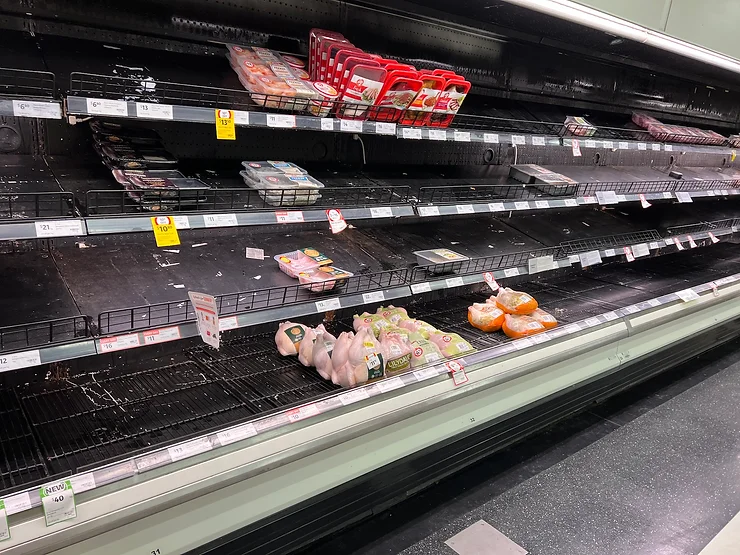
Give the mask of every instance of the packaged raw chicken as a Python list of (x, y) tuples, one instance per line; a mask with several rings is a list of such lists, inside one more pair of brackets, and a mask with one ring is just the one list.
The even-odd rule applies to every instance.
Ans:
[(458, 112), (465, 98), (471, 87), (470, 83), (459, 76), (455, 75), (456, 76), (448, 78), (427, 123), (428, 125), (436, 127), (448, 127), (451, 123)]
[(427, 339), (429, 338), (430, 334), (435, 332), (438, 330), (435, 327), (421, 320), (409, 319), (411, 318), (399, 321), (399, 327), (406, 329), (414, 333), (418, 333), (423, 337)]
[(332, 290), (338, 285), (343, 285), (345, 280), (355, 274), (332, 266), (320, 266), (318, 267), (298, 273), (299, 282), (312, 292), (322, 292)]
[(282, 356), (287, 356), (296, 355), (302, 341), (306, 334), (307, 327), (305, 326), (288, 321), (280, 324), (275, 336), (275, 340), (278, 350)]
[(335, 369), (333, 379), (335, 384), (347, 388), (362, 384), (370, 380), (384, 377), (384, 356), (380, 345), (370, 329), (366, 328), (359, 331), (355, 336), (349, 348), (347, 361), (339, 369)]
[(293, 278), (298, 278), (300, 273), (316, 268), (323, 265), (328, 265), (332, 263), (332, 260), (313, 248), (310, 247), (276, 255), (273, 257), (278, 263), (281, 271)]
[(504, 332), (508, 337), (516, 339), (539, 333), (545, 331), (545, 327), (539, 322), (530, 316), (510, 314), (506, 314), (502, 328)]
[(525, 315), (530, 313), (538, 307), (537, 301), (531, 296), (523, 292), (515, 291), (509, 288), (500, 288), (496, 300), (496, 305), (507, 314), (514, 314)]
[(542, 324), (545, 329), (549, 329), (553, 328), (557, 326), (557, 322), (556, 318), (547, 312), (537, 307), (529, 316), (537, 321)]
[(368, 107), (375, 103), (382, 88), (386, 75), (386, 70), (367, 61), (352, 67), (349, 60), (346, 65), (349, 72), (347, 79), (343, 82), (342, 93), (337, 113), (338, 117), (346, 119), (366, 119)]
[(419, 77), (422, 81), (422, 87), (404, 114), (400, 122), (401, 125), (420, 126), (425, 125), (427, 120), (434, 109), (441, 93), (444, 87), (445, 81), (443, 77), (429, 73), (420, 73)]
[(589, 121), (582, 117), (572, 116), (567, 116), (565, 120), (564, 125), (567, 131), (576, 136), (584, 136), (588, 137), (593, 136), (598, 129), (589, 122)]
[(410, 336), (412, 351), (411, 368), (413, 369), (428, 365), (444, 359), (438, 348), (434, 343), (424, 337), (419, 333), (412, 333)]
[(382, 307), (382, 306), (377, 309), (376, 314), (380, 315), (390, 323), (396, 327), (401, 320), (408, 319), (408, 315), (405, 309), (400, 307), (394, 307), (392, 304), (387, 307)]
[(468, 320), (471, 325), (476, 328), (486, 332), (491, 332), (498, 331), (501, 327), (504, 321), (504, 317), (505, 313), (499, 307), (494, 304), (486, 303), (475, 303), (468, 308)]
[(399, 374), (409, 370), (411, 366), (412, 349), (407, 336), (389, 331), (390, 332), (382, 331), (379, 338), (379, 342), (385, 358), (386, 369), (385, 370), (386, 376), (391, 376)]
[(423, 85), (422, 81), (418, 77), (418, 72), (400, 71), (393, 71), (388, 74), (384, 86), (372, 111), (370, 119), (385, 122), (393, 122), (398, 121), (403, 113), (411, 104)]
[(330, 380), (333, 372), (333, 352), (338, 339), (326, 331), (317, 336), (313, 346), (312, 359), (315, 366), (319, 374), (326, 380)]
[(431, 334), (429, 339), (436, 345), (444, 357), (449, 358), (454, 357), (474, 350), (471, 344), (458, 334), (439, 331)]
[(382, 315), (365, 312), (359, 316), (354, 314), (353, 326), (356, 332), (358, 332), (364, 329), (370, 329), (375, 336), (379, 336), (380, 332), (391, 327), (391, 323), (381, 316)]
[(347, 363), (349, 355), (349, 349), (354, 340), (355, 336), (354, 332), (343, 332), (337, 338), (331, 357), (331, 363), (332, 363), (330, 379), (335, 383), (337, 383), (336, 373), (340, 369)]
[(313, 348), (317, 335), (317, 331), (321, 332), (325, 331), (323, 325), (321, 325), (315, 330), (309, 327), (306, 328), (304, 337), (303, 338), (298, 349), (298, 358), (300, 363), (308, 367), (313, 366)]

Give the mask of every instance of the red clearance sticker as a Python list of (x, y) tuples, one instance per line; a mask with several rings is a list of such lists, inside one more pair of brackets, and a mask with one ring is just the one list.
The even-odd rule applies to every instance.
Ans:
[(330, 209), (326, 211), (327, 217), (329, 222), (331, 231), (335, 234), (341, 232), (347, 228), (347, 224), (340, 210), (338, 209)]
[(492, 272), (487, 272), (483, 274), (483, 276), (485, 281), (493, 291), (497, 291), (499, 289), (499, 285), (496, 281)]

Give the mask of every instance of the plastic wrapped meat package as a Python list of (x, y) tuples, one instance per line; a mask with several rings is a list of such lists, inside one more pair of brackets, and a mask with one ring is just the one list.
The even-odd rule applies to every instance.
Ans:
[(448, 333), (439, 331), (431, 334), (429, 339), (437, 346), (441, 354), (446, 358), (452, 358), (474, 350), (471, 344), (458, 334), (454, 333)]
[(505, 334), (510, 338), (517, 339), (543, 332), (546, 329), (543, 324), (530, 316), (511, 314), (506, 314), (502, 328)]
[(299, 282), (312, 292), (322, 292), (329, 291), (342, 284), (344, 280), (354, 275), (353, 273), (331, 266), (321, 266), (304, 271), (298, 273)]
[(495, 304), (503, 311), (507, 314), (515, 314), (524, 315), (529, 314), (538, 308), (538, 303), (532, 296), (526, 293), (513, 290), (509, 288), (500, 288), (498, 294), (495, 298)]
[(292, 278), (298, 279), (301, 272), (306, 272), (324, 265), (330, 265), (333, 261), (314, 249), (310, 248), (300, 249), (280, 254), (274, 256), (274, 260), (278, 262), (280, 270)]
[(356, 332), (367, 329), (371, 330), (376, 337), (378, 337), (382, 331), (390, 328), (393, 325), (381, 315), (365, 312), (360, 315), (354, 315), (353, 323), (353, 327)]
[(582, 117), (572, 116), (567, 116), (564, 123), (566, 130), (572, 134), (578, 136), (588, 137), (593, 136), (598, 129), (589, 122), (589, 121)]

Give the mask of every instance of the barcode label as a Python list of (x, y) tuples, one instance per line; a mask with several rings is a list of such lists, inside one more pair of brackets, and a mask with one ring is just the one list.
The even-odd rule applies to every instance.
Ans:
[(330, 118), (321, 118), (321, 130), (324, 131), (333, 131), (333, 124), (334, 120)]
[(267, 126), (275, 128), (296, 128), (296, 120), (294, 115), (267, 114)]
[(419, 140), (423, 138), (422, 137), (421, 129), (415, 128), (402, 128), (402, 138), (407, 139), (415, 139)]
[(508, 278), (509, 277), (514, 277), (519, 275), (519, 269), (517, 268), (506, 268), (508, 269), (504, 269), (504, 276)]
[(209, 228), (216, 227), (229, 227), (238, 226), (238, 223), (236, 214), (208, 214), (203, 216), (204, 220), (205, 227)]
[(76, 236), (84, 235), (82, 224), (81, 220), (72, 220), (68, 221), (62, 220), (56, 221), (39, 221), (35, 222), (35, 229), (37, 238), (53, 237)]
[(385, 300), (384, 293), (381, 291), (376, 291), (378, 292), (364, 293), (362, 294), (364, 304), (367, 304), (375, 302), (381, 302)]
[(314, 302), (318, 313), (321, 313), (333, 310), (337, 310), (341, 308), (341, 303), (339, 298), (334, 298)]
[(166, 104), (147, 103), (137, 102), (136, 105), (137, 118), (168, 120), (173, 120), (173, 106)]
[(498, 144), (499, 142), (499, 138), (498, 134), (490, 133), (484, 133), (483, 137), (485, 143), (489, 143)]
[(447, 137), (447, 134), (445, 130), (431, 129), (428, 132), (430, 140), (445, 141)]
[(88, 98), (86, 101), (87, 109), (87, 113), (94, 115), (102, 115), (122, 117), (128, 117), (128, 105), (126, 101), (122, 101), (98, 99), (92, 99)]
[(421, 217), (438, 216), (440, 215), (439, 207), (435, 206), (418, 206), (418, 212)]
[(350, 132), (361, 133), (363, 129), (362, 120), (356, 120), (340, 119), (340, 130), (344, 132)]
[(304, 223), (304, 215), (302, 211), (276, 211), (275, 214), (277, 223)]
[(467, 204), (469, 205), (458, 205), (456, 206), (456, 210), (458, 214), (471, 214), (475, 212), (473, 205)]
[(17, 117), (30, 117), (46, 119), (61, 119), (62, 115), (61, 108), (59, 104), (55, 102), (42, 102), (22, 100), (12, 100), (13, 110), (13, 115)]
[(536, 146), (545, 146), (546, 142), (544, 137), (535, 136), (533, 137), (532, 138), (532, 144)]
[(458, 131), (454, 131), (454, 141), (459, 142), (470, 142), (471, 140), (471, 136), (469, 132)]
[(380, 135), (396, 135), (396, 124), (394, 123), (380, 122), (376, 122), (376, 133)]
[(382, 218), (393, 217), (393, 210), (389, 207), (381, 207), (377, 208), (370, 208), (371, 218)]
[(364, 400), (371, 398), (368, 392), (365, 388), (361, 388), (339, 395), (339, 401), (345, 406)]
[(253, 423), (247, 423), (228, 430), (221, 431), (216, 434), (222, 447), (238, 441), (257, 435), (257, 431)]
[(114, 337), (102, 338), (100, 340), (100, 346), (101, 352), (106, 353), (138, 347), (140, 346), (140, 342), (138, 334), (132, 334)]
[(210, 441), (208, 437), (204, 437), (193, 440), (186, 443), (168, 448), (168, 452), (173, 462), (174, 462), (211, 450), (212, 448)]
[(457, 277), (455, 278), (449, 278), (445, 280), (446, 286), (449, 288), (457, 287), (465, 285), (462, 277)]
[(629, 143), (627, 142), (619, 142), (618, 144), (618, 148), (621, 150), (628, 150), (629, 148)]
[(431, 291), (431, 287), (430, 283), (426, 282), (422, 283), (416, 284), (411, 284), (411, 290), (413, 294), (418, 294), (422, 293), (429, 292)]
[(512, 135), (511, 138), (512, 144), (517, 145), (522, 145), (526, 144), (526, 141), (525, 136), (517, 135)]

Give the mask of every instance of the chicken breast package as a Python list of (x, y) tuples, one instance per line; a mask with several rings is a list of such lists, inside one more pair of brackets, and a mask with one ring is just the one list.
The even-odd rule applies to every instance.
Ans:
[(365, 312), (360, 315), (354, 315), (353, 326), (356, 332), (366, 329), (370, 329), (376, 338), (384, 330), (390, 328), (392, 324), (380, 315)]
[(546, 328), (539, 322), (530, 316), (506, 314), (502, 328), (505, 334), (509, 337), (515, 339), (521, 338), (543, 332)]
[(549, 313), (537, 307), (529, 316), (536, 320), (546, 328), (544, 329), (551, 329), (557, 326), (558, 322), (557, 322), (556, 318)]
[(446, 358), (451, 358), (474, 350), (473, 346), (458, 334), (439, 331), (430, 335), (430, 339), (438, 348), (441, 354)]
[(316, 340), (313, 345), (312, 360), (318, 372), (326, 381), (332, 379), (333, 367), (332, 356), (338, 339), (325, 330), (321, 335), (317, 334)]
[(300, 345), (306, 334), (307, 327), (301, 324), (297, 324), (289, 321), (287, 321), (280, 324), (275, 336), (275, 340), (278, 350), (282, 356), (288, 356), (297, 355)]
[(538, 303), (533, 297), (523, 292), (515, 291), (509, 288), (500, 288), (495, 300), (496, 305), (507, 314), (525, 315), (529, 314), (538, 308)]
[(387, 307), (382, 307), (382, 306), (377, 309), (376, 314), (380, 315), (394, 326), (398, 325), (400, 321), (408, 319), (407, 311), (403, 308), (399, 307), (394, 307), (392, 304)]
[(407, 336), (399, 333), (382, 331), (379, 338), (379, 342), (385, 358), (386, 364), (385, 372), (386, 376), (393, 376), (410, 370), (411, 366), (412, 348)]
[(410, 335), (412, 349), (411, 368), (414, 369), (428, 365), (438, 361), (443, 360), (443, 356), (436, 345), (417, 332)]
[(345, 280), (355, 274), (332, 266), (320, 266), (303, 272), (298, 273), (299, 282), (312, 292), (322, 292), (332, 290), (338, 285), (343, 285)]
[(468, 320), (471, 325), (476, 328), (486, 332), (494, 332), (500, 330), (504, 320), (505, 313), (499, 307), (492, 303), (475, 303), (468, 308)]

